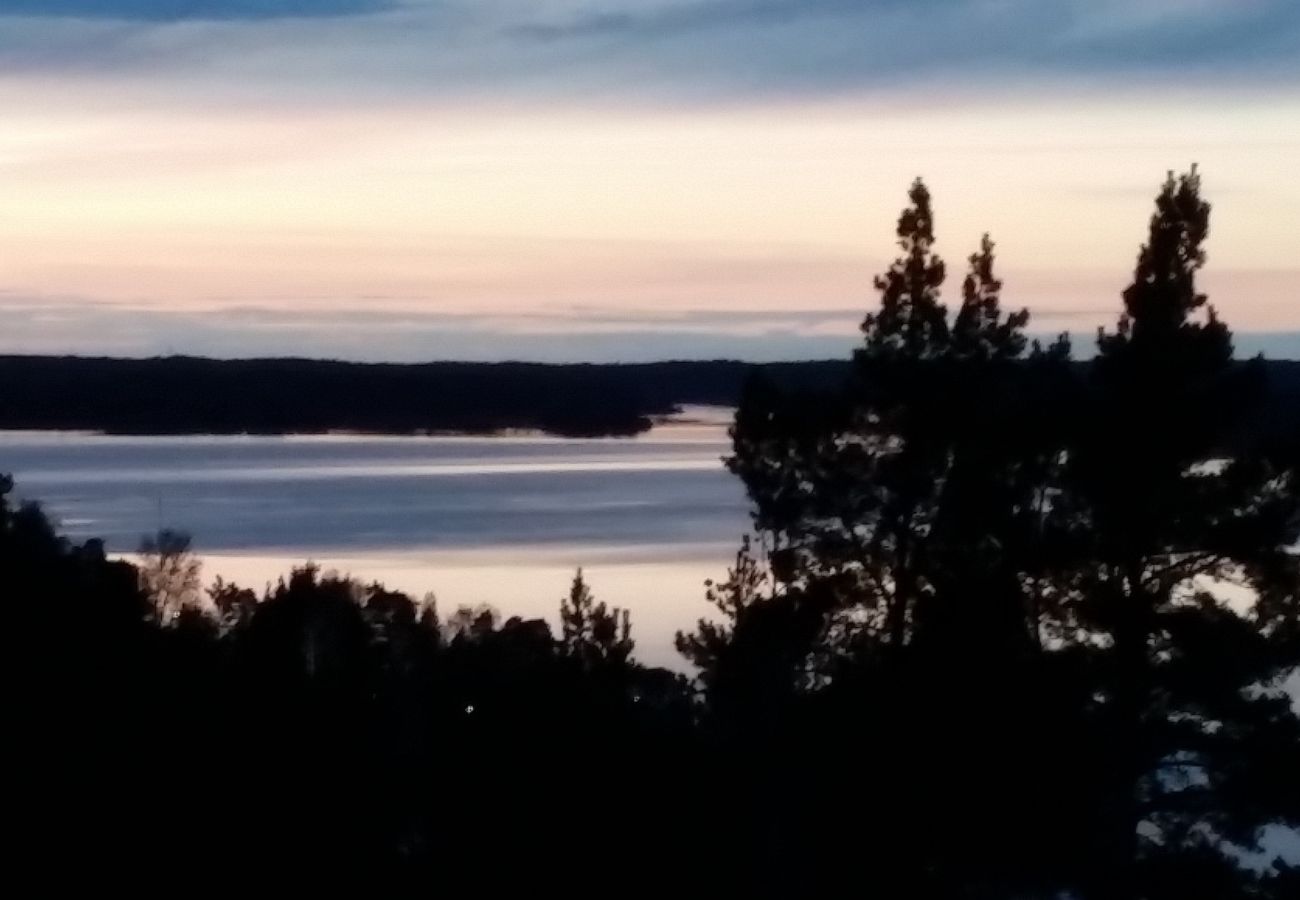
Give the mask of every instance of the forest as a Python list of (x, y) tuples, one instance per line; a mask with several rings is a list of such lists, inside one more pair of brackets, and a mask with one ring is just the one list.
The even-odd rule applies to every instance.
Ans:
[(294, 434), (342, 431), (383, 434), (486, 433), (525, 429), (565, 436), (629, 436), (649, 430), (655, 418), (671, 414), (684, 404), (735, 406), (748, 377), (757, 370), (790, 387), (830, 387), (843, 379), (847, 367), (840, 361), (758, 364), (724, 361), (604, 364), (479, 363), (375, 364), (299, 359), (218, 360), (192, 357), (125, 359), (73, 357), (0, 356), (0, 430), (96, 430), (112, 434)]
[[(302, 566), (262, 593), (219, 581), (203, 587), (186, 536), (164, 532), (145, 541), (138, 566), (108, 558), (101, 543), (68, 541), (37, 505), (8, 502), (12, 481), (0, 482), (0, 558), (8, 625), (11, 852), (47, 891), (88, 882), (180, 891), (261, 887), (453, 896), (507, 891), (583, 896), (633, 895), (1128, 900), (1216, 900), (1300, 897), (1300, 869), (1269, 854), (1269, 834), (1300, 827), (1300, 700), (1285, 687), (1300, 671), (1300, 441), (1275, 423), (1293, 417), (1291, 368), (1234, 359), (1231, 330), (1198, 287), (1211, 213), (1195, 169), (1162, 183), (1129, 286), (1087, 360), (1067, 340), (1031, 341), (1028, 311), (1003, 309), (993, 241), (986, 236), (967, 258), (949, 306), (931, 196), (918, 179), (897, 222), (897, 259), (880, 275), (853, 359), (798, 377), (759, 368), (743, 371), (727, 466), (746, 485), (754, 522), (725, 577), (702, 586), (716, 613), (676, 637), (690, 676), (638, 664), (631, 617), (602, 603), (580, 570), (558, 606), (560, 629), (480, 608), (453, 609)], [(242, 419), (227, 406), (199, 408), (230, 427), (308, 425), (326, 405), (273, 391)], [(103, 403), (128, 430), (183, 414), (144, 391)], [(59, 406), (71, 376), (28, 405), (45, 427), (64, 427), (93, 408)], [(176, 386), (220, 385), (216, 364), (173, 360)], [(158, 383), (126, 363), (8, 360), (5, 379), (27, 367), (101, 365)], [(310, 374), (360, 398), (372, 388), (323, 363)], [(659, 394), (629, 400), (635, 418), (692, 398)], [(537, 423), (565, 431), (591, 424), (584, 411)]]
[[(749, 380), (760, 377), (789, 391), (830, 392), (852, 375), (849, 360), (760, 363), (727, 360), (618, 364), (468, 363), (376, 364), (300, 359), (219, 360), (191, 357), (132, 359), (73, 357), (0, 356), (0, 430), (75, 430), (122, 434), (305, 434), (335, 431), (377, 434), (480, 433), (532, 430), (563, 436), (629, 436), (648, 431), (655, 420), (690, 405), (736, 407)], [(1300, 440), (1300, 360), (1259, 360), (1256, 364), (1267, 370), (1265, 394), (1254, 414), (1238, 423), (1237, 437)]]

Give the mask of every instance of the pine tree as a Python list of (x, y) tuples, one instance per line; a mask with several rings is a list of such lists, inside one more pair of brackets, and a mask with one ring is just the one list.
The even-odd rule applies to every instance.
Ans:
[(933, 251), (935, 236), (930, 193), (919, 177), (908, 190), (911, 204), (901, 213), (896, 230), (901, 254), (886, 272), (875, 279), (875, 286), (881, 296), (879, 310), (866, 315), (861, 327), (865, 337), (865, 353), (874, 356), (902, 356), (915, 359), (933, 358), (947, 352), (949, 333), (946, 309), (940, 302), (940, 288), (945, 278), (945, 263)]
[[(768, 826), (792, 852), (797, 879), (840, 870), (851, 847), (873, 847), (872, 872), (880, 888), (903, 895), (954, 896), (966, 882), (997, 884), (1006, 896), (1043, 884), (1060, 793), (1049, 806), (1040, 787), (1065, 727), (1040, 704), (1039, 625), (1046, 581), (1038, 570), (1052, 492), (1063, 458), (1055, 388), (1068, 380), (1068, 344), (1025, 355), (1027, 312), (1004, 313), (992, 242), (986, 235), (971, 258), (959, 308), (951, 315), (941, 301), (945, 266), (934, 250), (934, 219), (929, 193), (918, 181), (898, 222), (899, 257), (877, 281), (879, 307), (866, 316), (850, 382), (834, 395), (789, 393), (770, 383), (752, 382), (736, 415), (730, 468), (746, 482), (761, 543), (769, 552), (772, 585), (755, 592), (745, 551), (718, 596), (729, 627), (704, 623), (678, 646), (702, 665), (707, 707), (736, 754), (750, 754), (748, 777), (763, 781), (782, 802)], [(787, 767), (789, 753), (854, 760), (847, 779)], [(924, 842), (913, 837), (920, 828), (934, 829)]]
[[(810, 656), (846, 647), (901, 648), (912, 639), (923, 608), (936, 598), (938, 568), (956, 558), (938, 545), (940, 536), (958, 551), (974, 522), (983, 530), (994, 510), (970, 508), (976, 500), (1029, 509), (1013, 493), (1032, 491), (1016, 461), (1017, 443), (1031, 431), (1014, 420), (1027, 418), (1023, 357), (1028, 312), (1003, 313), (991, 239), (984, 236), (964, 281), (962, 304), (952, 320), (940, 299), (946, 266), (934, 251), (934, 219), (929, 192), (920, 180), (914, 183), (896, 229), (901, 254), (875, 283), (880, 296), (878, 308), (865, 317), (863, 346), (855, 353), (855, 378), (839, 396), (789, 396), (764, 383), (751, 384), (737, 414), (729, 467), (743, 478), (755, 507), (755, 523), (771, 543), (773, 571), (786, 602), (826, 616), (821, 648), (809, 647)], [(1051, 352), (1059, 361), (1069, 352), (1059, 346)]]
[(808, 616), (804, 607), (790, 601), (773, 582), (766, 549), (746, 535), (723, 582), (706, 581), (706, 600), (718, 612), (719, 620), (700, 619), (692, 633), (677, 632), (674, 645), (700, 672), (699, 679), (712, 724), (750, 740), (762, 731), (763, 723), (779, 720), (802, 686), (790, 675), (803, 664), (803, 656), (821, 631), (820, 616)]
[(963, 283), (963, 301), (953, 324), (951, 353), (959, 359), (1014, 359), (1020, 357), (1027, 347), (1023, 331), (1029, 320), (1028, 311), (1023, 309), (1003, 318), (1000, 304), (1002, 283), (994, 273), (994, 243), (986, 233), (981, 240), (980, 250), (969, 257), (970, 268)]
[[(1275, 817), (1300, 820), (1293, 787), (1296, 778), (1269, 758), (1282, 748), (1300, 760), (1297, 723), (1286, 699), (1270, 688), (1300, 659), (1278, 639), (1296, 612), (1295, 557), (1286, 550), (1297, 540), (1296, 476), (1235, 446), (1231, 425), (1259, 399), (1256, 374), (1250, 365), (1233, 364), (1230, 332), (1197, 288), (1196, 277), (1205, 262), (1210, 208), (1201, 198), (1196, 168), (1163, 184), (1116, 331), (1101, 333), (1093, 383), (1093, 405), (1071, 456), (1069, 485), (1057, 508), (1072, 519), (1079, 555), (1062, 587), (1064, 623), (1081, 643), (1108, 648), (1098, 654), (1095, 720), (1110, 775), (1099, 896), (1161, 896), (1157, 884), (1143, 882), (1143, 872), (1158, 871), (1162, 855), (1199, 853), (1223, 839), (1251, 844), (1256, 828)], [(1246, 597), (1229, 600), (1230, 584)]]
[(596, 602), (580, 567), (575, 574), (568, 596), (561, 601), (561, 643), (566, 655), (577, 660), (587, 669), (608, 664), (627, 664), (634, 647), (631, 632), (629, 611), (616, 608), (610, 610), (604, 602)]

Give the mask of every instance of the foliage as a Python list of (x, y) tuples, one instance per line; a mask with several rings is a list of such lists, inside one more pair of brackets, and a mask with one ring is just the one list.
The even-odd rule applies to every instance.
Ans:
[[(683, 679), (631, 661), (630, 618), (592, 602), (584, 581), (574, 597), (582, 626), (569, 640), (555, 640), (544, 621), (506, 620), (490, 608), (460, 609), (441, 622), (434, 603), (304, 565), (261, 594), (218, 579), (207, 591), (210, 605), (189, 602), (198, 565), (186, 538), (168, 533), (152, 543), (140, 568), (107, 560), (97, 542), (79, 546), (62, 539), (37, 506), (10, 506), (8, 479), (0, 483), (0, 564), (14, 616), (4, 642), (20, 688), (10, 719), (24, 782), (11, 807), (24, 823), (19, 853), (52, 884), (77, 874), (66, 867), (68, 815), (96, 835), (74, 851), (86, 868), (160, 886), (205, 871), (221, 882), (290, 875), (299, 883), (364, 883), (374, 890), (427, 883), (517, 890), (537, 883), (541, 864), (563, 853), (563, 834), (545, 828), (556, 798), (549, 782), (525, 773), (582, 761), (583, 792), (596, 796), (630, 758), (648, 759), (663, 747), (662, 775), (647, 775), (624, 791), (642, 810), (634, 821), (586, 839), (599, 857), (611, 860), (628, 836), (685, 856), (687, 846), (674, 843), (663, 798), (690, 729), (691, 708)], [(502, 845), (519, 867), (495, 867)], [(450, 857), (468, 868), (446, 868)]]
[[(989, 237), (973, 253), (955, 317), (940, 302), (946, 267), (936, 253), (930, 193), (917, 181), (897, 225), (900, 256), (876, 282), (880, 306), (866, 316), (852, 377), (838, 392), (791, 392), (755, 378), (737, 411), (731, 467), (745, 481), (762, 541), (769, 546), (773, 587), (754, 596), (747, 542), (723, 594), (724, 626), (703, 622), (678, 645), (702, 670), (708, 712), (736, 747), (753, 744), (755, 716), (779, 753), (852, 754), (864, 771), (890, 773), (862, 793), (807, 774), (791, 784), (803, 822), (829, 822), (832, 806), (857, 803), (864, 812), (804, 847), (791, 864), (805, 872), (838, 865), (824, 848), (841, 840), (882, 849), (879, 882), (899, 886), (924, 871), (928, 890), (947, 896), (1013, 896), (1066, 890), (1097, 897), (1183, 896), (1192, 882), (1171, 873), (1200, 871), (1217, 896), (1253, 896), (1267, 890), (1230, 861), (1230, 847), (1253, 847), (1264, 825), (1300, 822), (1293, 762), (1300, 757), (1300, 721), (1290, 700), (1274, 687), (1300, 664), (1296, 640), (1298, 501), (1294, 452), (1275, 442), (1242, 440), (1265, 395), (1262, 366), (1232, 362), (1231, 334), (1196, 286), (1210, 216), (1196, 170), (1163, 184), (1117, 329), (1100, 335), (1097, 360), (1085, 368), (1069, 362), (1069, 344), (1029, 345), (1024, 311), (1004, 315)], [(966, 809), (1001, 821), (966, 827), (954, 841), (898, 839), (923, 822), (967, 823)], [(778, 669), (764, 681), (746, 669), (747, 703), (736, 704), (728, 684), (737, 660), (753, 655)], [(798, 835), (774, 820), (781, 846), (800, 847)], [(783, 623), (766, 633), (745, 625), (765, 615)], [(754, 764), (753, 777), (770, 777), (771, 760)], [(957, 779), (949, 750), (963, 754)]]
[[(202, 563), (191, 548), (191, 536), (183, 532), (164, 529), (142, 539), (138, 551), (140, 557), (139, 574), (142, 591), (152, 604), (155, 616), (160, 623), (174, 623), (185, 610), (197, 606), (202, 595), (201, 573)], [(223, 601), (231, 599), (222, 595)], [(218, 594), (223, 589), (218, 585)]]
[(568, 596), (561, 601), (560, 612), (562, 631), (561, 643), (565, 653), (587, 669), (610, 665), (626, 665), (635, 645), (631, 638), (630, 611), (616, 608), (609, 610), (604, 602), (596, 602), (582, 572), (579, 568), (573, 580)]

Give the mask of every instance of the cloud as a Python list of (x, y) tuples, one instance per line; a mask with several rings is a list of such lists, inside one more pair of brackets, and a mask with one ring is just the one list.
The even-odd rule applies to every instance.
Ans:
[(675, 45), (708, 46), (714, 51), (708, 58), (755, 78), (770, 70), (852, 80), (867, 75), (914, 75), (966, 66), (1005, 68), (1026, 65), (1045, 69), (1190, 67), (1227, 59), (1243, 64), (1259, 64), (1292, 58), (1300, 28), (1300, 10), (1290, 0), (1152, 0), (1138, 5), (1124, 0), (1069, 0), (1048, 4), (1032, 0), (688, 0), (656, 5), (613, 3), (586, 6), (576, 12), (531, 20), (506, 29), (520, 39), (552, 44), (617, 44), (623, 53), (654, 45), (663, 50)]
[(539, 98), (619, 103), (718, 102), (777, 97), (832, 97), (913, 85), (949, 84), (971, 92), (989, 85), (1019, 88), (1075, 79), (1085, 84), (1132, 82), (1136, 74), (1164, 84), (1190, 76), (1196, 84), (1267, 83), (1300, 79), (1300, 5), (1290, 0), (1057, 0), (602, 0), (316, 0), (0, 0), (0, 15), (26, 14), (0, 30), (0, 68), (7, 71), (153, 78), (165, 72), (175, 90), (268, 92), (299, 98), (310, 93), (396, 100), (455, 97), (525, 102)]
[[(756, 24), (786, 24), (800, 20), (833, 16), (852, 16), (868, 10), (894, 8), (904, 5), (904, 0), (802, 0), (704, 0), (700, 2), (677, 3), (650, 9), (584, 10), (575, 15), (553, 21), (532, 21), (509, 29), (521, 37), (550, 41), (579, 37), (660, 37), (719, 27), (732, 28)], [(913, 4), (923, 6), (944, 5), (945, 0), (913, 0)]]
[(381, 11), (392, 7), (392, 0), (0, 0), (0, 16), (16, 16), (40, 18), (70, 18), (157, 22), (173, 22), (185, 20), (244, 20), (340, 16)]
[[(787, 311), (693, 310), (676, 315), (575, 309), (568, 314), (499, 316), (449, 313), (412, 313), (379, 308), (305, 315), (276, 308), (248, 306), (205, 312), (146, 309), (0, 293), (0, 315), (7, 325), (0, 339), (0, 353), (104, 355), (134, 357), (180, 354), (233, 358), (300, 356), (372, 362), (418, 362), (430, 360), (576, 362), (644, 362), (671, 359), (739, 359), (754, 361), (847, 358), (859, 341), (860, 310), (834, 308)], [(1238, 356), (1300, 359), (1300, 331), (1238, 331), (1233, 334)], [(1034, 320), (1034, 336), (1051, 340), (1062, 326), (1072, 331), (1075, 355), (1085, 359), (1095, 351), (1092, 311), (1080, 310)]]
[(811, 334), (785, 323), (770, 322), (749, 333), (687, 322), (592, 321), (582, 326), (524, 319), (509, 321), (488, 317), (378, 312), (305, 316), (252, 307), (207, 313), (136, 309), (0, 297), (6, 328), (0, 339), (0, 353), (101, 355), (135, 357), (181, 354), (228, 358), (297, 356), (365, 361), (417, 362), (435, 360), (481, 361), (522, 360), (545, 362), (640, 362), (673, 359), (743, 358), (756, 361), (846, 357), (857, 339), (854, 327), (833, 335)]

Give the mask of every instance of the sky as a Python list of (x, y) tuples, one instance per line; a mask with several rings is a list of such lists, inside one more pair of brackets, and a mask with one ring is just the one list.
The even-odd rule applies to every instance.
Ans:
[(1006, 305), (1029, 308), (1036, 335), (1070, 331), (1085, 355), (1099, 326), (1113, 323), (1164, 173), (1198, 163), (1213, 211), (1204, 288), (1236, 333), (1239, 353), (1300, 357), (1300, 2), (1280, 0), (0, 0), (0, 352), (117, 355), (305, 356), (408, 361), (439, 359), (629, 360), (726, 357), (760, 360), (843, 356), (856, 344), (861, 317), (876, 302), (871, 280), (895, 254), (893, 228), (913, 177), (924, 176), (934, 196), (939, 250), (951, 269), (947, 298), (956, 298), (963, 261), (988, 231), (996, 242)]

